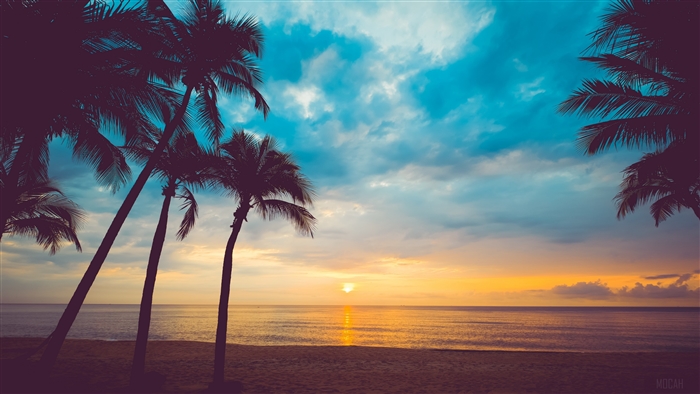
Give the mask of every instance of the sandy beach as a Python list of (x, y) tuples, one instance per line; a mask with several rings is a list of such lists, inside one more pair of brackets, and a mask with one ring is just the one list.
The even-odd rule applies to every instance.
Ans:
[[(549, 393), (640, 392), (696, 392), (698, 387), (700, 353), (573, 353), (425, 350), (370, 347), (292, 346), (257, 346), (229, 345), (227, 349), (226, 379), (242, 381), (245, 393), (321, 393), (344, 392), (367, 393), (457, 393), (545, 392)], [(134, 342), (119, 341), (67, 340), (51, 376), (51, 387), (57, 392), (126, 392)], [(211, 380), (214, 343), (174, 341), (155, 341), (148, 344), (147, 371), (155, 371), (167, 377), (161, 392), (203, 392)], [(42, 339), (26, 338), (2, 338), (3, 392), (16, 388), (7, 386), (7, 374), (14, 373), (13, 359), (40, 343)], [(38, 357), (34, 356), (28, 360), (30, 364)]]

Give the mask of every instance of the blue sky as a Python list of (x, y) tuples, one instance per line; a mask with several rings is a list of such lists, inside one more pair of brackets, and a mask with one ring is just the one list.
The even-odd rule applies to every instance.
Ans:
[[(643, 153), (624, 149), (587, 157), (574, 145), (578, 128), (593, 121), (558, 115), (555, 108), (586, 78), (603, 76), (591, 65), (577, 60), (590, 43), (586, 34), (595, 29), (608, 2), (483, 2), (225, 2), (228, 12), (257, 15), (265, 33), (265, 52), (260, 64), (266, 76), (262, 91), (272, 110), (266, 122), (246, 98), (224, 97), (219, 103), (226, 125), (276, 137), (284, 151), (292, 153), (317, 189), (319, 197), (312, 211), (319, 221), (315, 239), (298, 237), (289, 223), (252, 218), (245, 225), (235, 253), (232, 303), (250, 304), (587, 305), (698, 305), (699, 225), (691, 211), (683, 211), (656, 228), (646, 207), (618, 222), (613, 199), (621, 179), (621, 171)], [(17, 238), (3, 239), (3, 302), (67, 302), (127, 190), (112, 194), (97, 185), (88, 167), (71, 160), (66, 148), (57, 141), (52, 144), (51, 173), (73, 199), (89, 212), (89, 219), (80, 235), (85, 250), (81, 255), (67, 246), (52, 257), (30, 242)], [(173, 237), (182, 214), (172, 205), (169, 233), (155, 295), (156, 303), (217, 303), (222, 257), (235, 203), (210, 191), (198, 195), (201, 208), (199, 224), (187, 240), (177, 243)], [(88, 298), (88, 302), (137, 303), (161, 200), (159, 183), (152, 179), (134, 208)], [(354, 292), (341, 291), (344, 283), (354, 283)]]

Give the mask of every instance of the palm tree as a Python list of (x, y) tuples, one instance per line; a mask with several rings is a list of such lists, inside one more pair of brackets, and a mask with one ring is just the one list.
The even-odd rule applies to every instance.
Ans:
[(253, 59), (261, 56), (263, 36), (257, 23), (252, 17), (232, 18), (227, 17), (220, 3), (214, 0), (189, 0), (182, 20), (177, 20), (162, 2), (161, 14), (174, 29), (174, 35), (178, 40), (178, 57), (180, 74), (186, 89), (181, 104), (170, 121), (166, 123), (162, 136), (118, 211), (56, 327), (41, 359), (41, 373), (46, 374), (55, 361), (66, 336), (80, 309), (125, 220), (164, 150), (182, 120), (193, 92), (197, 92), (194, 103), (198, 113), (197, 119), (205, 128), (209, 136), (216, 145), (224, 130), (216, 104), (219, 90), (227, 94), (246, 93), (255, 100), (255, 108), (267, 115), (269, 108), (263, 97), (257, 89), (257, 85), (261, 83), (261, 73)]
[[(685, 157), (686, 171), (694, 171), (693, 166), (697, 168), (700, 118), (698, 97), (700, 58), (697, 49), (700, 43), (698, 34), (700, 3), (676, 1), (619, 0), (604, 17), (602, 27), (592, 33), (593, 43), (589, 49), (595, 56), (581, 58), (607, 71), (611, 81), (584, 80), (582, 87), (560, 105), (559, 112), (602, 118), (604, 121), (583, 127), (579, 133), (578, 144), (589, 155), (600, 153), (612, 147), (646, 148), (661, 152), (668, 147), (684, 145), (695, 149), (678, 149)], [(657, 159), (671, 156), (661, 154)], [(647, 198), (656, 198), (655, 193)], [(628, 168), (634, 170), (634, 165)]]
[[(1, 3), (3, 26), (3, 66), (2, 95), (3, 109), (2, 144), (17, 145), (5, 179), (2, 205), (7, 206), (17, 198), (18, 188), (24, 176), (45, 178), (48, 164), (48, 144), (53, 138), (64, 137), (73, 146), (74, 157), (85, 161), (95, 169), (98, 181), (116, 189), (128, 180), (131, 172), (122, 154), (100, 131), (107, 131), (122, 134), (128, 143), (141, 129), (153, 127), (149, 119), (169, 118), (178, 95), (165, 86), (152, 82), (150, 75), (168, 79), (168, 70), (144, 65), (145, 54), (155, 41), (166, 41), (155, 19), (154, 8), (142, 3), (129, 7), (96, 1), (16, 1), (6, 0)], [(4, 224), (8, 217), (3, 214), (0, 221)]]
[(618, 218), (622, 218), (636, 209), (638, 205), (651, 201), (656, 200), (650, 207), (650, 212), (655, 221), (657, 228), (661, 221), (665, 220), (676, 211), (686, 208), (692, 209), (696, 216), (700, 219), (700, 167), (697, 162), (693, 163), (682, 162), (688, 155), (678, 151), (687, 147), (683, 145), (670, 147), (665, 150), (644, 155), (640, 161), (631, 165), (625, 169), (621, 190), (615, 197), (618, 208)]
[[(249, 212), (252, 208), (265, 219), (269, 220), (280, 216), (290, 221), (301, 234), (312, 236), (316, 220), (304, 206), (311, 206), (314, 194), (311, 184), (299, 171), (300, 167), (294, 163), (291, 155), (278, 152), (275, 141), (268, 135), (258, 141), (254, 136), (243, 131), (235, 131), (230, 141), (221, 145), (221, 164), (214, 167), (219, 175), (218, 183), (239, 202), (234, 215), (231, 233), (225, 248), (216, 337), (213, 388), (220, 388), (224, 381), (224, 372), (229, 298), (234, 246), (243, 223), (246, 219)], [(276, 199), (276, 197), (288, 197), (292, 202)]]
[[(131, 382), (132, 388), (138, 386), (144, 374), (148, 335), (149, 331), (153, 295), (160, 256), (164, 245), (167, 227), (169, 206), (173, 197), (177, 197), (184, 200), (181, 208), (186, 210), (177, 235), (177, 240), (183, 240), (194, 226), (197, 216), (198, 206), (191, 189), (204, 187), (211, 178), (208, 174), (212, 160), (212, 156), (200, 147), (192, 133), (178, 134), (171, 145), (167, 147), (154, 171), (165, 183), (163, 190), (164, 199), (159, 219), (154, 236), (149, 258), (140, 309), (137, 335), (131, 373)], [(147, 161), (158, 142), (147, 138), (143, 143), (127, 149), (131, 156), (142, 162)]]

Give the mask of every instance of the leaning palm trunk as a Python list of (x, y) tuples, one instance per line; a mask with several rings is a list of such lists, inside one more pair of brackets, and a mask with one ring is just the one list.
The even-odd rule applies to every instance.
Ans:
[(175, 192), (176, 183), (172, 182), (163, 190), (164, 199), (158, 224), (154, 236), (150, 253), (140, 307), (137, 335), (131, 373), (130, 381), (131, 387), (137, 387), (142, 380), (145, 370), (145, 362), (152, 307), (152, 302), (159, 262), (166, 236), (169, 207)]
[(193, 88), (188, 86), (182, 100), (182, 104), (164, 130), (163, 135), (145, 166), (138, 177), (118, 211), (104, 238), (59, 321), (58, 325), (52, 334), (46, 349), (41, 358), (39, 369), (40, 375), (47, 375), (55, 362), (62, 345), (74, 321), (116, 238), (132, 207), (156, 165), (161, 155), (182, 119), (187, 108)]
[(213, 385), (221, 385), (224, 381), (225, 359), (228, 316), (228, 308), (232, 273), (233, 251), (237, 238), (249, 209), (239, 206), (234, 215), (234, 221), (232, 225), (232, 230), (226, 246), (223, 263), (222, 281), (219, 306), (218, 311), (218, 321), (216, 335)]

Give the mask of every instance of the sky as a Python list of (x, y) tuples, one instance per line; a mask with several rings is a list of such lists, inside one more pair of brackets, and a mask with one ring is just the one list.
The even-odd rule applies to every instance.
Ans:
[[(643, 150), (622, 149), (587, 157), (575, 145), (577, 129), (596, 120), (559, 115), (555, 109), (585, 78), (604, 77), (595, 67), (579, 60), (608, 2), (591, 2), (341, 2), (225, 2), (230, 15), (249, 13), (259, 18), (266, 39), (263, 59), (264, 85), (260, 88), (272, 110), (266, 121), (246, 97), (220, 97), (219, 105), (227, 127), (275, 137), (281, 150), (292, 154), (318, 193), (311, 212), (319, 221), (313, 238), (302, 237), (284, 220), (265, 221), (250, 214), (235, 247), (230, 304), (423, 305), (508, 305), (699, 306), (700, 225), (690, 210), (683, 210), (656, 228), (646, 206), (618, 221), (614, 201), (624, 168), (642, 155)], [(89, 213), (80, 235), (82, 254), (67, 244), (53, 257), (27, 238), (2, 238), (1, 297), (3, 303), (67, 303), (129, 188), (125, 186), (115, 194), (97, 184), (88, 166), (73, 160), (64, 142), (52, 142), (50, 173), (67, 195)], [(177, 200), (171, 205), (168, 235), (159, 268), (154, 304), (217, 304), (223, 254), (236, 202), (211, 190), (196, 194), (200, 209), (197, 226), (183, 242), (174, 239), (182, 214)], [(139, 303), (148, 255), (162, 200), (158, 179), (151, 179), (136, 203), (85, 302), (90, 303)]]

